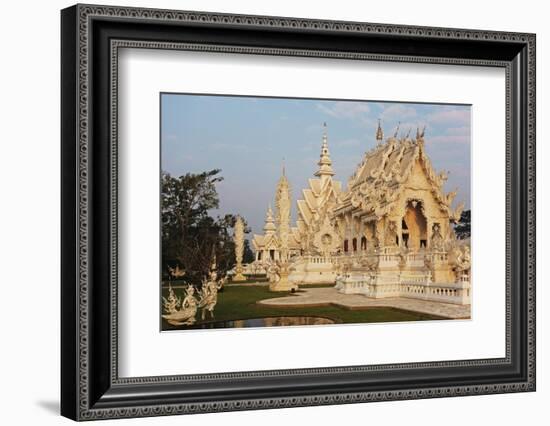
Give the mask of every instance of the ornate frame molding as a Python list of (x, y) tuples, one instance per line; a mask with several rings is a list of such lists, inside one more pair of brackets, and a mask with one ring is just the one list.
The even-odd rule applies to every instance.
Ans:
[[(78, 5), (62, 11), (63, 88), (62, 92), (63, 126), (63, 214), (71, 219), (63, 228), (62, 336), (63, 354), (62, 391), (62, 415), (79, 420), (270, 408), (527, 391), (535, 390), (535, 36), (531, 34), (286, 18), (116, 7)], [(178, 376), (119, 378), (117, 363), (118, 328), (117, 323), (117, 173), (118, 49), (127, 47), (284, 56), (304, 56), (321, 58), (487, 66), (506, 68), (506, 191), (507, 199), (506, 222), (507, 243), (506, 278), (506, 358), (488, 359), (442, 362), (397, 364)], [(124, 23), (138, 23), (148, 32), (175, 25), (181, 28), (222, 28), (228, 31), (272, 31), (297, 37), (312, 32), (326, 36), (373, 37), (384, 50), (384, 41), (407, 40), (412, 43), (440, 42), (479, 45), (481, 54), (488, 45), (502, 47), (501, 58), (447, 57), (426, 54), (416, 55), (317, 48), (266, 47), (171, 40), (142, 40), (124, 32)], [(216, 399), (167, 399), (162, 388), (200, 384), (206, 389), (232, 379), (256, 381), (283, 378), (315, 378), (327, 384), (334, 375), (350, 375), (349, 391), (300, 393), (291, 388), (263, 397), (220, 396)], [(454, 368), (495, 367), (510, 368), (514, 365), (522, 370), (514, 380), (420, 387), (400, 386), (393, 389), (357, 390), (351, 384), (359, 374), (392, 373), (397, 377), (409, 370), (427, 369), (441, 374)], [(100, 111), (98, 96), (109, 96), (108, 147), (98, 147), (99, 132), (95, 127)], [(100, 293), (97, 275), (108, 274), (96, 268), (98, 239), (109, 254), (108, 291)], [(99, 181), (95, 169), (99, 158), (108, 158), (108, 182)], [(519, 273), (510, 259), (514, 250), (524, 253)], [(125, 38), (110, 37), (108, 46), (103, 45), (102, 32), (114, 30)], [(524, 222), (512, 214), (513, 201), (520, 202)], [(103, 315), (93, 308), (92, 302), (108, 304), (109, 308)], [(96, 238), (95, 229), (108, 226), (108, 238)], [(519, 349), (525, 358), (524, 364), (517, 366), (513, 348)], [(108, 200), (102, 200), (94, 188), (109, 188)], [(521, 312), (511, 305), (518, 296), (522, 298)], [(137, 387), (151, 396), (142, 398), (133, 394)], [(519, 316), (524, 320), (524, 329), (515, 329)], [(109, 63), (98, 63), (100, 49)], [(520, 130), (513, 120), (515, 116), (524, 127)], [(521, 147), (512, 147), (516, 138)], [(90, 342), (101, 342), (96, 349)], [(521, 164), (514, 167), (513, 160)]]

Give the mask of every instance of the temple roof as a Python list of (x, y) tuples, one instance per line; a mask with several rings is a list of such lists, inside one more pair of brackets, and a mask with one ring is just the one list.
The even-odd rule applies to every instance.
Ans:
[[(389, 212), (398, 198), (417, 161), (421, 166), (431, 187), (432, 192), (439, 205), (440, 209), (448, 214), (451, 220), (458, 220), (463, 207), (462, 205), (452, 212), (451, 207), (456, 191), (444, 195), (443, 187), (448, 175), (444, 172), (436, 174), (424, 149), (424, 132), (417, 131), (416, 139), (404, 138), (398, 139), (394, 136), (367, 152), (349, 180), (347, 191), (341, 195), (341, 201), (335, 211), (336, 215), (347, 211), (360, 211), (362, 215), (378, 218)], [(381, 129), (377, 134), (378, 139)]]
[[(277, 235), (262, 235), (254, 234), (252, 239), (252, 243), (255, 250), (270, 249), (280, 249), (281, 244), (279, 239)], [(291, 250), (295, 250), (300, 249), (300, 244), (298, 230), (297, 228), (293, 227), (289, 235), (288, 242), (288, 248)]]

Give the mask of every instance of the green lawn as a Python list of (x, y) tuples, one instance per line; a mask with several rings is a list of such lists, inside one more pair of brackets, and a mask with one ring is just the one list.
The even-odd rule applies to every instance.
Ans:
[[(391, 308), (371, 308), (363, 310), (350, 310), (334, 306), (308, 307), (271, 307), (255, 304), (260, 300), (277, 297), (283, 297), (289, 293), (271, 292), (267, 286), (244, 286), (228, 286), (218, 293), (218, 302), (214, 311), (216, 321), (244, 319), (279, 316), (316, 316), (329, 318), (338, 323), (359, 323), (382, 322), (415, 321), (441, 319), (430, 315)], [(185, 326), (177, 327), (170, 325), (163, 320), (163, 330), (185, 328)], [(174, 288), (175, 293), (181, 298), (184, 292), (184, 288)], [(162, 295), (167, 298), (168, 290), (164, 286)], [(200, 310), (196, 318), (200, 321)]]

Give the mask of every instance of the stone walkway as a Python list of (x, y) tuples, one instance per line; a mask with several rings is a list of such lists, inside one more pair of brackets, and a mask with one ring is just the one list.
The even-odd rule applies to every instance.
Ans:
[(470, 319), (470, 305), (459, 305), (405, 298), (396, 298), (374, 299), (358, 294), (345, 294), (339, 293), (335, 288), (311, 288), (309, 289), (302, 287), (298, 293), (287, 296), (262, 300), (257, 302), (258, 304), (276, 307), (288, 307), (292, 306), (296, 307), (319, 306), (333, 305), (352, 310), (367, 309), (371, 307), (388, 307), (411, 311), (424, 313), (451, 319)]

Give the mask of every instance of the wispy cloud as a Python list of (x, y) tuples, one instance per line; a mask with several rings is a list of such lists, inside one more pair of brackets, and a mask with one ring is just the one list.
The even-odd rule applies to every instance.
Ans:
[(353, 147), (358, 146), (362, 143), (359, 139), (355, 138), (350, 138), (346, 139), (338, 139), (334, 140), (334, 139), (330, 141), (331, 146), (344, 147)]
[(317, 108), (321, 111), (335, 118), (363, 118), (369, 114), (371, 110), (368, 104), (364, 103), (342, 101), (338, 101), (331, 104), (317, 104)]
[(209, 146), (214, 150), (225, 151), (237, 151), (241, 152), (250, 150), (250, 148), (251, 147), (240, 144), (228, 142), (215, 142), (217, 143), (213, 143)]
[(428, 138), (428, 143), (441, 144), (466, 144), (470, 142), (470, 137), (467, 135), (439, 135)]
[(470, 113), (469, 109), (459, 108), (461, 109), (454, 109), (442, 108), (428, 115), (427, 118), (428, 123), (438, 125), (450, 125), (454, 127), (462, 127), (469, 124), (470, 120)]
[(417, 112), (416, 109), (406, 104), (394, 104), (390, 105), (381, 107), (383, 108), (379, 118), (385, 121), (392, 121), (397, 120), (401, 121), (405, 120), (409, 120), (417, 116)]
[(429, 142), (433, 143), (456, 144), (469, 144), (471, 139), (470, 126), (466, 125), (467, 126), (451, 127), (445, 128), (442, 132), (434, 135), (428, 138)]
[(454, 127), (450, 127), (446, 129), (446, 134), (450, 135), (461, 136), (469, 136), (471, 131), (471, 129), (469, 125), (468, 126)]

